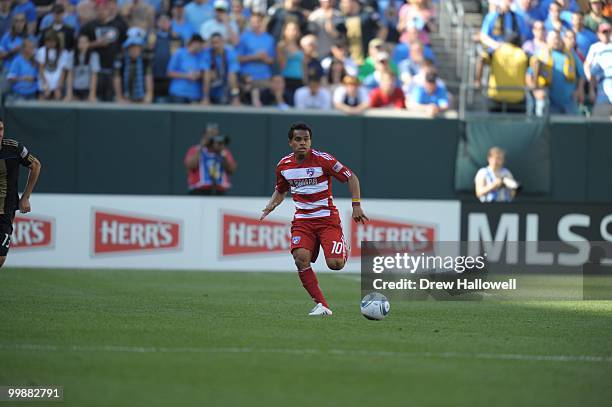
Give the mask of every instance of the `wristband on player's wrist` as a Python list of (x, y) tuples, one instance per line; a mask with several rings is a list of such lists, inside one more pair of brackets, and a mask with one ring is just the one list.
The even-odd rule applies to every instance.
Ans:
[(360, 199), (356, 198), (353, 198), (352, 201), (352, 207), (356, 207), (360, 206)]

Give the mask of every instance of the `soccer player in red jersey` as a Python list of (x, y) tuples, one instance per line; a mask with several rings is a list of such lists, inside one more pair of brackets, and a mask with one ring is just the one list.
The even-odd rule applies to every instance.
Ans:
[(356, 223), (365, 223), (368, 219), (360, 205), (360, 186), (357, 176), (330, 154), (311, 148), (312, 136), (312, 129), (304, 123), (294, 123), (289, 130), (289, 145), (293, 152), (280, 160), (276, 168), (276, 183), (275, 190), (268, 205), (262, 210), (261, 221), (281, 203), (290, 189), (296, 209), (291, 228), (291, 252), (298, 270), (298, 274), (303, 285), (316, 304), (309, 315), (333, 315), (319, 286), (317, 278), (311, 266), (317, 259), (320, 247), (322, 246), (328, 268), (340, 271), (346, 263), (350, 249), (345, 241), (337, 208), (333, 205), (332, 194), (332, 176), (344, 183), (348, 182), (349, 190), (352, 196), (352, 217)]

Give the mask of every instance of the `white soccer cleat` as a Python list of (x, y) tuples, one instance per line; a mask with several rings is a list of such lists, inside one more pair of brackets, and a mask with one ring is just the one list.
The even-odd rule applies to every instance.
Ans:
[(321, 315), (323, 316), (328, 315), (332, 315), (333, 313), (331, 310), (324, 306), (323, 305), (322, 303), (318, 303), (311, 311), (308, 315), (311, 316), (316, 316)]

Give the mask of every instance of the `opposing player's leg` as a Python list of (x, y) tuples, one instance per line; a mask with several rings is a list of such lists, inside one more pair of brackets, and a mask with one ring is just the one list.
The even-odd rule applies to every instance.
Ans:
[(344, 237), (342, 226), (339, 224), (331, 224), (323, 229), (319, 234), (319, 238), (323, 249), (327, 265), (332, 270), (340, 270), (344, 267), (349, 256), (349, 247)]
[(313, 231), (306, 225), (296, 225), (292, 225), (291, 252), (298, 270), (298, 274), (303, 286), (316, 304), (310, 315), (331, 315), (331, 310), (329, 310), (327, 302), (319, 287), (318, 280), (311, 266), (313, 252), (318, 252), (319, 243)]

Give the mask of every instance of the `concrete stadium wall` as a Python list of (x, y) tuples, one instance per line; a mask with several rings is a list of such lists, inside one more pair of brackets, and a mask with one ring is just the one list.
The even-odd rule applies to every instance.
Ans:
[[(305, 113), (281, 113), (273, 110), (219, 109), (173, 106), (143, 108), (117, 105), (83, 105), (18, 104), (5, 107), (6, 137), (20, 140), (44, 162), (44, 172), (37, 190), (50, 193), (163, 194), (184, 194), (186, 190), (186, 176), (182, 159), (189, 146), (197, 143), (207, 122), (218, 122), (223, 132), (231, 137), (230, 147), (239, 165), (231, 195), (240, 196), (258, 196), (271, 194), (274, 181), (273, 169), (279, 158), (288, 152), (286, 131), (290, 123), (299, 120), (307, 121), (314, 128), (314, 145), (318, 148), (331, 152), (357, 173), (362, 181), (364, 197), (412, 199), (453, 199), (466, 196), (455, 192), (454, 183), (455, 162), (458, 142), (463, 133), (463, 123), (455, 119), (429, 119), (367, 116), (363, 117), (349, 117), (327, 112), (317, 114)], [(530, 199), (549, 199), (557, 201), (612, 201), (612, 183), (607, 178), (612, 172), (612, 123), (551, 121), (550, 125), (551, 177), (551, 192), (545, 196), (535, 196)], [(334, 192), (335, 196), (346, 197), (348, 192), (345, 186), (338, 186)]]

